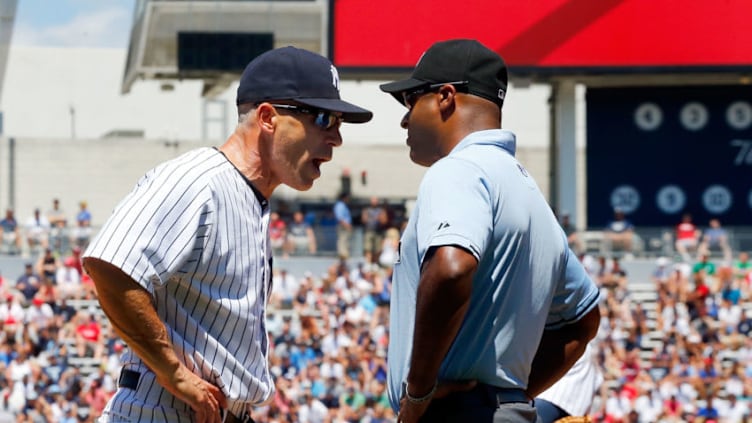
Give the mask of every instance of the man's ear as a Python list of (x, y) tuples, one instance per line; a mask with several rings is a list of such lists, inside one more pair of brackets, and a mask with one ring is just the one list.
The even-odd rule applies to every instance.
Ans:
[(454, 111), (456, 106), (455, 107), (456, 96), (457, 92), (456, 87), (450, 84), (444, 84), (439, 90), (439, 107), (441, 111), (442, 116), (445, 120), (449, 118)]
[(256, 121), (260, 129), (264, 132), (273, 132), (275, 124), (275, 118), (278, 116), (273, 106), (268, 103), (262, 103), (255, 109), (255, 115)]

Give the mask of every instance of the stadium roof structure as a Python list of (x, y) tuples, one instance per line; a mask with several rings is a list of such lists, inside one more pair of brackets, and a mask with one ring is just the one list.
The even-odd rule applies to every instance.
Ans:
[[(127, 93), (138, 78), (164, 80), (200, 79), (204, 80), (204, 96), (211, 96), (222, 91), (238, 78), (243, 66), (249, 61), (249, 54), (270, 48), (292, 45), (326, 55), (329, 0), (228, 0), (206, 1), (166, 0), (137, 0), (135, 9), (127, 60), (121, 91)], [(216, 50), (216, 45), (223, 45), (223, 49)]]

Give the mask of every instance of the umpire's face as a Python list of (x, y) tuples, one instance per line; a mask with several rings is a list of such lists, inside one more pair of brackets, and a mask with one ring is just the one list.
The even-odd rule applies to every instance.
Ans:
[(433, 91), (429, 91), (418, 94), (406, 94), (408, 111), (401, 120), (401, 126), (407, 130), (407, 138), (406, 142), (410, 149), (410, 159), (415, 163), (422, 166), (430, 166), (442, 157), (439, 140), (439, 131), (442, 119), (441, 101), (443, 101), (441, 93)]
[(341, 119), (324, 111), (312, 109), (292, 109), (276, 108), (277, 115), (273, 118), (275, 129), (273, 142), (271, 146), (271, 165), (274, 178), (294, 189), (303, 191), (311, 188), (315, 179), (319, 178), (321, 174), (320, 168), (322, 164), (332, 159), (333, 148), (342, 145), (342, 138), (339, 130)]

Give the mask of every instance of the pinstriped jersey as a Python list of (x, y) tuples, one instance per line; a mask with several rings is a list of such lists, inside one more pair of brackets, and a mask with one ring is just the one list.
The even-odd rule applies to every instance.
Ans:
[[(228, 400), (230, 410), (239, 415), (251, 404), (261, 403), (272, 395), (274, 388), (267, 364), (268, 344), (264, 309), (271, 289), (271, 251), (268, 234), (269, 208), (266, 200), (219, 150), (202, 148), (188, 152), (149, 171), (117, 207), (85, 252), (85, 256), (98, 258), (119, 268), (150, 293), (157, 313), (166, 326), (169, 338), (178, 356), (196, 374), (220, 387)], [(145, 389), (140, 382), (138, 392), (117, 392), (104, 412), (115, 416), (129, 416), (139, 421), (178, 421), (190, 415), (190, 409), (158, 385)], [(121, 359), (124, 367), (141, 372), (143, 378), (153, 377), (138, 357), (128, 349)]]
[(539, 398), (544, 399), (558, 406), (572, 416), (583, 416), (588, 413), (598, 389), (603, 381), (603, 376), (598, 366), (593, 348), (589, 343), (584, 353), (566, 374), (553, 385), (539, 395)]

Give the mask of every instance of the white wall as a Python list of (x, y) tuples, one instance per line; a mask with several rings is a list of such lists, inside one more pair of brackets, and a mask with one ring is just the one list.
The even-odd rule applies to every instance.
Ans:
[[(5, 136), (64, 139), (74, 137), (84, 139), (98, 138), (114, 129), (132, 129), (143, 130), (146, 138), (155, 139), (202, 140), (203, 102), (201, 95), (202, 84), (198, 81), (174, 81), (172, 91), (161, 91), (161, 82), (150, 80), (137, 81), (129, 94), (121, 95), (120, 90), (126, 55), (126, 49), (11, 47), (5, 87), (0, 106), (5, 114)], [(343, 135), (348, 143), (404, 145), (404, 132), (398, 124), (405, 110), (388, 95), (379, 90), (378, 85), (385, 81), (360, 81), (344, 80), (341, 89), (343, 98), (374, 111), (374, 120), (364, 125), (345, 125)], [(547, 85), (532, 85), (527, 88), (510, 87), (504, 111), (504, 127), (513, 130), (518, 134), (520, 145), (526, 147), (544, 147), (548, 145), (548, 114), (547, 101), (550, 90)], [(227, 105), (227, 127), (230, 132), (236, 123), (234, 98), (237, 85), (233, 85), (216, 98)], [(71, 107), (76, 112), (71, 117)]]
[(75, 138), (98, 138), (113, 129), (144, 129), (148, 138), (172, 138), (196, 139), (200, 133), (201, 84), (197, 82), (183, 83), (173, 92), (161, 92), (156, 81), (145, 81), (137, 84), (129, 95), (121, 96), (120, 91), (126, 51), (121, 49), (11, 47), (1, 107), (5, 116), (5, 136), (45, 138), (72, 138), (70, 107), (75, 109)]

